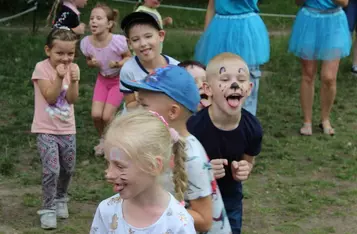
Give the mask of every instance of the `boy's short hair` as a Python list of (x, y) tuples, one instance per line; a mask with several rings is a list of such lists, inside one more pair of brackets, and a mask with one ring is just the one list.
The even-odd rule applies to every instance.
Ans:
[(217, 76), (221, 67), (217, 67), (223, 62), (232, 61), (236, 60), (237, 61), (243, 61), (246, 66), (246, 68), (249, 74), (249, 70), (248, 66), (244, 60), (238, 55), (232, 53), (226, 52), (217, 55), (210, 60), (207, 66), (206, 71), (207, 77), (207, 81), (209, 81), (211, 76)]
[(200, 101), (200, 97), (198, 89), (195, 83), (194, 79), (191, 74), (187, 72), (184, 68), (174, 65), (170, 65), (163, 67), (156, 69), (145, 78), (139, 81), (135, 81), (124, 79), (120, 81), (125, 87), (134, 91), (146, 90), (153, 92), (164, 93), (172, 99), (183, 106), (191, 112), (196, 112)]
[(153, 14), (145, 12), (134, 12), (129, 14), (124, 17), (121, 23), (121, 28), (127, 37), (128, 37), (129, 32), (132, 27), (139, 24), (145, 24), (153, 26), (156, 29), (160, 31), (161, 30), (162, 30), (158, 21), (157, 17)]
[(206, 70), (206, 66), (199, 62), (194, 60), (186, 60), (181, 62), (177, 65), (184, 68), (186, 68), (190, 66), (196, 66), (201, 68), (205, 70)]

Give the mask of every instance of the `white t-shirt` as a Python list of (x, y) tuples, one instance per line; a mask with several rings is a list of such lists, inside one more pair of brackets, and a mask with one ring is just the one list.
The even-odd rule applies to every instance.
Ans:
[(96, 211), (94, 219), (91, 228), (90, 234), (167, 234), (194, 234), (195, 230), (193, 222), (193, 219), (182, 205), (170, 194), (171, 199), (167, 208), (157, 222), (145, 228), (136, 228), (127, 223), (123, 217), (122, 208), (122, 203), (123, 201), (118, 193), (100, 203)]
[[(122, 80), (126, 80), (126, 79), (138, 81), (144, 79), (149, 73), (143, 66), (137, 56), (135, 56), (126, 61), (122, 68), (120, 72), (120, 79)], [(180, 62), (173, 58), (166, 55), (163, 55), (166, 60), (167, 63), (171, 65), (175, 65), (180, 64), (178, 63)], [(133, 91), (129, 89), (128, 89), (121, 84), (120, 85), (120, 91), (124, 93), (133, 93)]]
[[(232, 233), (222, 198), (221, 194), (216, 181), (214, 178), (210, 163), (206, 153), (203, 147), (196, 137), (192, 135), (186, 137), (186, 152), (187, 156), (186, 165), (186, 170), (188, 178), (188, 188), (185, 194), (185, 200), (186, 208), (190, 208), (190, 204), (189, 201), (198, 199), (202, 197), (212, 196), (213, 222), (210, 231), (204, 233), (207, 234), (228, 234)], [(168, 191), (173, 192), (174, 185), (172, 184), (166, 184), (165, 187)], [(172, 180), (165, 180), (165, 183), (173, 181)]]

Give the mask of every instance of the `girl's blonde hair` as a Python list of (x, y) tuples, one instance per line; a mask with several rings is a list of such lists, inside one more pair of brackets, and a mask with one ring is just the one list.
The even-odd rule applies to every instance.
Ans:
[(105, 136), (105, 145), (111, 147), (115, 147), (125, 152), (144, 172), (155, 175), (154, 172), (158, 168), (157, 161), (154, 159), (158, 156), (162, 156), (163, 167), (159, 174), (164, 173), (168, 167), (171, 157), (174, 156), (174, 161), (175, 165), (173, 171), (173, 180), (175, 187), (175, 196), (177, 200), (182, 201), (184, 200), (184, 194), (187, 188), (187, 175), (185, 169), (186, 154), (185, 151), (185, 140), (180, 137), (175, 143), (172, 137), (170, 131), (165, 121), (161, 120), (158, 116), (146, 110), (138, 109), (117, 117), (112, 121), (107, 130)]
[[(47, 17), (47, 21), (46, 19), (47, 25), (46, 25), (47, 27), (52, 26), (53, 22), (54, 23), (56, 17), (58, 6), (63, 3), (63, 0), (54, 0), (53, 4), (51, 8), (51, 10), (48, 16)], [(52, 17), (52, 21), (51, 19)]]
[(113, 9), (111, 8), (107, 5), (103, 3), (97, 3), (95, 7), (93, 8), (101, 8), (106, 14), (108, 21), (113, 21), (113, 25), (109, 30), (109, 32), (112, 32), (116, 25), (119, 17), (119, 11), (117, 9)]

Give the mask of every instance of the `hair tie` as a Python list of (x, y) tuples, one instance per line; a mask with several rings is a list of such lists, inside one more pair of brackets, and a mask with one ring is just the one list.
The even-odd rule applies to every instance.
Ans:
[(68, 30), (66, 31), (71, 31), (71, 29), (69, 27), (65, 26), (61, 26), (56, 29)]

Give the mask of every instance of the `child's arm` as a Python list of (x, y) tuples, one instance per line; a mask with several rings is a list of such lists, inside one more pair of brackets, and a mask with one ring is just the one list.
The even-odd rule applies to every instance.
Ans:
[(86, 61), (88, 66), (92, 68), (99, 68), (100, 66), (100, 64), (95, 58), (91, 57), (86, 57)]
[(69, 104), (73, 104), (78, 99), (79, 93), (79, 89), (78, 85), (80, 78), (80, 73), (79, 68), (77, 64), (71, 64), (70, 71), (70, 81), (68, 89), (66, 93), (66, 100), (67, 100)]
[(206, 13), (205, 18), (205, 23), (204, 30), (206, 30), (206, 29), (210, 23), (210, 22), (213, 17), (215, 13), (214, 2), (214, 0), (209, 0)]
[(121, 68), (124, 64), (125, 62), (131, 58), (131, 53), (128, 49), (128, 51), (122, 54), (122, 60), (120, 61), (110, 61), (109, 66), (111, 68)]
[(71, 28), (73, 32), (79, 35), (83, 35), (85, 32), (85, 26), (87, 26), (83, 23), (80, 23), (77, 27), (73, 28)]
[(210, 195), (205, 197), (196, 199), (197, 200), (190, 200), (190, 209), (187, 209), (187, 210), (194, 220), (194, 224), (196, 231), (201, 232), (208, 232), (210, 229), (212, 225), (212, 199)]
[(165, 26), (174, 24), (173, 23), (173, 19), (170, 17), (165, 17), (163, 20), (163, 25)]
[(61, 64), (56, 67), (56, 71), (57, 71), (55, 80), (52, 81), (48, 80), (37, 80), (38, 85), (42, 95), (49, 104), (55, 104), (60, 93), (62, 89), (62, 82), (65, 75), (67, 71), (68, 67), (65, 67), (65, 65)]
[(335, 4), (336, 4), (342, 7), (346, 7), (348, 4), (349, 0), (334, 0)]

